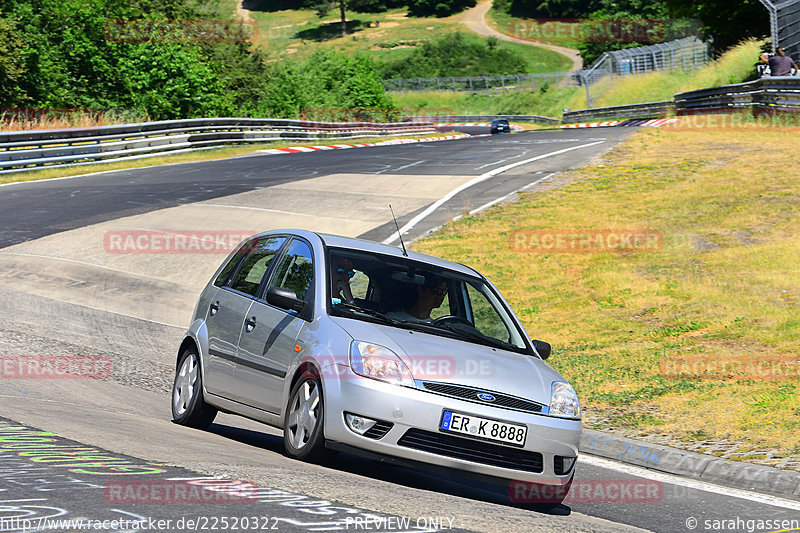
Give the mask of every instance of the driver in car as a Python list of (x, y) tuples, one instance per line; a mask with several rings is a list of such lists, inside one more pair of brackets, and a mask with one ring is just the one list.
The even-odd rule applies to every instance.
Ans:
[(409, 309), (402, 310), (386, 313), (389, 317), (397, 320), (415, 322), (432, 323), (433, 319), (430, 316), (432, 310), (440, 307), (447, 293), (447, 286), (446, 281), (440, 279), (432, 276), (427, 276), (423, 286), (416, 285), (416, 301)]

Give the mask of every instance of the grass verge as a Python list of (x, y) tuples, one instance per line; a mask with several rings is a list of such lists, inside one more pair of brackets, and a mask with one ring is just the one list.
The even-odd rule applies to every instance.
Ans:
[[(800, 274), (796, 256), (800, 241), (800, 191), (793, 168), (799, 128), (771, 128), (751, 124), (733, 128), (690, 129), (678, 127), (642, 131), (591, 165), (559, 175), (568, 185), (543, 192), (523, 194), (522, 199), (449, 224), (436, 234), (413, 245), (416, 250), (476, 266), (499, 286), (532, 335), (553, 342), (551, 364), (571, 380), (586, 408), (585, 426), (599, 428), (623, 428), (635, 436), (659, 434), (687, 440), (744, 442), (754, 450), (775, 449), (783, 456), (800, 456), (800, 382), (796, 349), (800, 340)], [(648, 229), (660, 232), (662, 245), (639, 253), (606, 251), (587, 253), (521, 253), (514, 248), (519, 232), (532, 231), (540, 237), (569, 229), (619, 232)], [(523, 250), (544, 250), (529, 239)]]
[(403, 114), (416, 115), (424, 115), (428, 113), (461, 115), (465, 114), (492, 115), (515, 114), (528, 114), (561, 118), (563, 103), (582, 91), (578, 88), (566, 88), (547, 86), (545, 90), (540, 88), (534, 91), (512, 92), (501, 94), (478, 92), (473, 93), (465, 92), (429, 91), (415, 92), (391, 92), (394, 102)]
[[(594, 107), (599, 107), (665, 100), (671, 100), (676, 93), (686, 91), (746, 81), (755, 73), (754, 66), (760, 52), (761, 41), (749, 40), (734, 47), (704, 68), (694, 72), (672, 71), (622, 77), (606, 78), (592, 85), (591, 92)], [(396, 104), (406, 112), (422, 114), (425, 108), (448, 110), (453, 114), (532, 114), (560, 118), (564, 107), (574, 110), (587, 108), (585, 88), (569, 88), (554, 86), (547, 86), (533, 91), (498, 93), (494, 91), (489, 96), (482, 92), (458, 92), (436, 91), (391, 93)]]
[[(730, 49), (717, 59), (696, 72), (675, 71), (651, 73), (624, 77), (604, 78), (591, 86), (593, 107), (602, 107), (654, 101), (671, 100), (675, 93), (743, 82), (752, 78), (763, 41), (747, 40)], [(566, 101), (565, 106), (575, 110), (586, 108), (585, 90), (573, 95)]]

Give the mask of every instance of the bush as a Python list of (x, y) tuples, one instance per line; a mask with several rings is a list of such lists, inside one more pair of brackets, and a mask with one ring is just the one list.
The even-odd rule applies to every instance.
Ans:
[(434, 41), (430, 41), (418, 48), (407, 58), (385, 66), (384, 71), (384, 78), (438, 77), (456, 76), (474, 76), (524, 73), (527, 67), (527, 60), (519, 53), (499, 46), (497, 41), (468, 38), (462, 33), (452, 33), (441, 37)]
[(352, 57), (329, 51), (318, 51), (302, 61), (295, 63), (282, 63), (273, 67), (266, 90), (265, 107), (271, 115), (286, 117), (316, 116), (327, 113), (335, 114), (337, 110), (378, 109), (391, 109), (393, 105), (391, 100), (386, 94), (375, 64), (372, 60), (361, 56)]
[(476, 0), (408, 0), (409, 15), (417, 17), (425, 17), (429, 16), (444, 17), (460, 12), (469, 7), (474, 7), (476, 4)]

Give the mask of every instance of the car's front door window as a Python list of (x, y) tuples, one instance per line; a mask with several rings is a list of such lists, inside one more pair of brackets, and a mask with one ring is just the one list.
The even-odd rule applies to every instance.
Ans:
[(294, 290), (299, 299), (305, 300), (310, 290), (313, 277), (313, 256), (309, 245), (302, 241), (296, 239), (291, 242), (288, 248), (276, 270), (270, 282), (270, 287), (279, 287)]
[(248, 295), (257, 296), (259, 286), (277, 252), (278, 252), (286, 239), (282, 237), (261, 237), (248, 253), (230, 283), (231, 288)]

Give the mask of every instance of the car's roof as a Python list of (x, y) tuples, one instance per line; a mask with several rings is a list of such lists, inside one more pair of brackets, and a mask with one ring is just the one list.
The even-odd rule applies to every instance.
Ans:
[[(283, 229), (265, 232), (269, 234), (292, 234), (307, 238), (316, 235), (326, 246), (379, 253), (400, 258), (404, 257), (402, 248), (399, 243), (395, 246), (386, 245), (367, 240), (331, 234), (294, 229)], [(408, 258), (440, 267), (449, 269), (469, 275), (480, 275), (476, 270), (462, 264), (446, 260), (433, 256), (408, 250)]]

